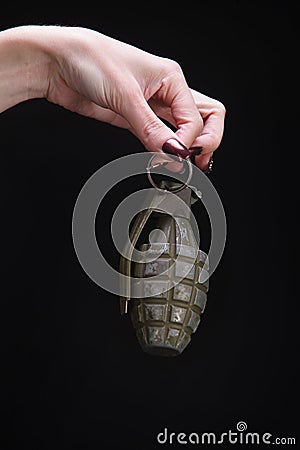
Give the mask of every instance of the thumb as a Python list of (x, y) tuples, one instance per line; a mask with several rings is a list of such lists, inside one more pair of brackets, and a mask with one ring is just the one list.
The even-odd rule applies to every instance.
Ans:
[(162, 151), (162, 147), (165, 142), (172, 137), (178, 139), (173, 131), (166, 125), (162, 121), (153, 111), (141, 93), (138, 97), (136, 95), (131, 97), (129, 101), (126, 102), (126, 106), (122, 112), (123, 117), (128, 121), (130, 125), (129, 129), (142, 143), (148, 151), (155, 152)]

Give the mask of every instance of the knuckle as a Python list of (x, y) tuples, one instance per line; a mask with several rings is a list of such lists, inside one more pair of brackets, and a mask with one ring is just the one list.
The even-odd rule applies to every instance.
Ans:
[(160, 123), (156, 120), (152, 118), (146, 118), (141, 130), (141, 133), (143, 137), (143, 141), (144, 145), (148, 148), (152, 145), (149, 145), (154, 142), (161, 131), (161, 127)]
[(167, 58), (163, 58), (163, 67), (166, 73), (169, 74), (171, 73), (176, 74), (182, 74), (182, 70), (180, 64), (176, 61), (172, 59)]
[(225, 117), (226, 113), (226, 109), (223, 103), (219, 101), (216, 100), (215, 102), (215, 106), (216, 112), (220, 114), (223, 117)]

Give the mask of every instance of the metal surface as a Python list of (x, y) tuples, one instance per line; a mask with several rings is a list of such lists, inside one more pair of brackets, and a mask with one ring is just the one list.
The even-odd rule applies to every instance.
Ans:
[(177, 193), (183, 190), (187, 186), (188, 186), (191, 180), (193, 172), (193, 167), (190, 159), (188, 158), (184, 160), (180, 157), (178, 157), (178, 161), (183, 164), (187, 164), (188, 170), (188, 175), (186, 180), (182, 183), (170, 183), (166, 184), (162, 187), (156, 183), (153, 179), (151, 174), (151, 170), (158, 167), (163, 166), (170, 164), (170, 161), (163, 161), (153, 164), (153, 162), (157, 157), (155, 154), (151, 159), (146, 169), (147, 170), (147, 174), (149, 181), (153, 187), (160, 191), (168, 191), (173, 193)]
[[(132, 263), (130, 253), (121, 258), (120, 265), (121, 272), (133, 278), (134, 281), (126, 286), (126, 295), (121, 300), (121, 314), (127, 313), (129, 304), (133, 324), (139, 342), (143, 350), (148, 353), (163, 356), (175, 356), (180, 354), (190, 342), (191, 336), (197, 329), (206, 303), (206, 294), (208, 290), (208, 266), (207, 255), (199, 249), (190, 222), (189, 213), (191, 204), (200, 197), (199, 191), (186, 187), (176, 194), (190, 208), (182, 209), (178, 208), (173, 216), (150, 208), (139, 214), (132, 228), (130, 237), (132, 245), (142, 252), (146, 252), (150, 248), (149, 235), (151, 231), (151, 250), (154, 256), (156, 249), (159, 256), (152, 261), (146, 258), (138, 262)], [(162, 245), (160, 237), (163, 231), (166, 240)], [(164, 190), (166, 183), (162, 182), (160, 188)], [(172, 189), (175, 185), (166, 187)]]

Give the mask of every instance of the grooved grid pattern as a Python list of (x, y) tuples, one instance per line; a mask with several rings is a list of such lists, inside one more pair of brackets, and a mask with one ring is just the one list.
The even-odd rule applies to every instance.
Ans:
[[(166, 252), (153, 262), (135, 265), (135, 277), (148, 278), (138, 286), (142, 291), (143, 298), (133, 300), (132, 317), (134, 325), (137, 330), (137, 336), (143, 348), (148, 352), (153, 353), (176, 354), (181, 353), (188, 344), (191, 338), (191, 334), (195, 332), (200, 322), (200, 316), (204, 311), (206, 300), (206, 293), (208, 289), (208, 282), (199, 283), (200, 272), (204, 269), (203, 257), (204, 253), (199, 251), (195, 265), (193, 259), (186, 257), (177, 259), (176, 242), (176, 229), (171, 226), (169, 238), (168, 252)], [(163, 287), (169, 287), (170, 279), (175, 280), (182, 268), (188, 269), (190, 265), (191, 270), (179, 284), (162, 293)], [(170, 268), (169, 277), (160, 274)], [(159, 280), (151, 281), (153, 275), (159, 276)]]

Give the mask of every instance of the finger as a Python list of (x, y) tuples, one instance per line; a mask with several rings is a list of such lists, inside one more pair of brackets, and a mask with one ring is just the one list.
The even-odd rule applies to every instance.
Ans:
[(201, 135), (194, 140), (193, 147), (202, 148), (201, 154), (195, 157), (195, 162), (198, 167), (202, 170), (206, 171), (207, 170), (214, 151), (218, 148), (222, 139), (224, 127), (224, 119), (217, 114), (211, 114), (205, 121), (203, 130)]
[(219, 101), (209, 97), (194, 90), (190, 89), (192, 95), (204, 122), (203, 130), (199, 136), (192, 145), (195, 146), (199, 146), (203, 147), (203, 153), (208, 152), (215, 151), (219, 146), (223, 136), (224, 128), (224, 122), (226, 111), (224, 105)]
[[(156, 101), (152, 99), (150, 99), (149, 104), (156, 114), (160, 117), (168, 122), (173, 126), (176, 126), (175, 121), (171, 113), (171, 111), (169, 107), (163, 106)], [(205, 170), (208, 163), (209, 158), (203, 157), (205, 158), (200, 158), (196, 156), (194, 160), (196, 165), (203, 170)], [(196, 146), (197, 140), (195, 140), (192, 148), (194, 149)], [(184, 155), (179, 150), (178, 152), (184, 159)], [(174, 152), (170, 152), (176, 155), (176, 149), (174, 146)], [(201, 151), (202, 153), (202, 149), (198, 149)]]
[(162, 151), (163, 144), (169, 139), (176, 137), (174, 132), (166, 125), (162, 121), (149, 106), (139, 88), (131, 95), (127, 98), (125, 104), (122, 108), (121, 114), (127, 121), (130, 125), (130, 130), (135, 134), (145, 147), (147, 150), (155, 152)]
[(152, 98), (162, 107), (169, 107), (175, 125), (177, 129), (176, 133), (176, 138), (188, 148), (191, 146), (196, 137), (200, 135), (203, 127), (203, 123), (201, 115), (200, 115), (192, 94), (186, 83), (185, 79), (179, 66), (175, 62), (175, 69), (163, 79), (161, 86)]
[(97, 105), (96, 104), (91, 102), (87, 111), (85, 115), (91, 118), (93, 118), (100, 121), (105, 122), (117, 127), (122, 128), (128, 129), (130, 126), (128, 122), (120, 115), (111, 110), (102, 107)]
[(202, 153), (209, 153), (215, 151), (219, 146), (221, 142), (223, 136), (224, 128), (224, 118), (221, 113), (213, 112), (208, 116), (204, 120), (204, 126), (201, 135), (196, 138), (192, 145), (194, 147), (202, 147), (203, 149)]
[(195, 162), (196, 164), (201, 170), (206, 171), (208, 168), (210, 162), (213, 155), (213, 152), (212, 152), (201, 155), (195, 157)]
[[(225, 107), (219, 102), (201, 94), (195, 93), (198, 95), (196, 103), (198, 109), (198, 113), (203, 117), (204, 125), (201, 133), (194, 141), (191, 146), (194, 147), (203, 147), (203, 153), (216, 150), (219, 146), (223, 136), (224, 128)], [(148, 102), (157, 115), (170, 123), (171, 125), (176, 126), (176, 124), (169, 107), (164, 106), (152, 100)], [(203, 103), (200, 102), (203, 97), (204, 99)]]
[(128, 129), (130, 125), (129, 124), (122, 116), (106, 108), (104, 108), (95, 104), (91, 104), (91, 110), (89, 116), (90, 117), (100, 121), (108, 123), (117, 127), (124, 128)]

